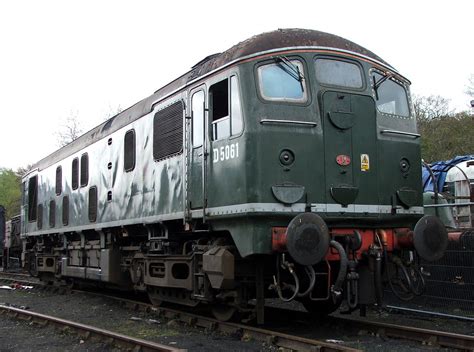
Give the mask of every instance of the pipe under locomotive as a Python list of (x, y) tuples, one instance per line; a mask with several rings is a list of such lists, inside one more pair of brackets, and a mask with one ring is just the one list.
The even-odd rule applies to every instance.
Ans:
[(192, 306), (208, 304), (219, 319), (229, 319), (237, 312), (253, 315), (263, 323), (264, 299), (276, 297), (284, 301), (298, 300), (313, 314), (325, 315), (343, 305), (350, 311), (382, 300), (382, 285), (389, 283), (406, 296), (421, 293), (423, 280), (420, 270), (406, 270), (416, 266), (416, 254), (430, 261), (442, 257), (447, 244), (447, 232), (437, 218), (423, 215), (419, 140), (409, 93), (409, 81), (375, 54), (343, 38), (318, 31), (291, 29), (260, 34), (240, 43), (220, 54), (212, 55), (196, 64), (189, 72), (37, 163), (23, 179), (22, 230), (25, 266), (42, 280), (66, 282), (84, 281), (147, 292), (153, 303), (171, 302)]

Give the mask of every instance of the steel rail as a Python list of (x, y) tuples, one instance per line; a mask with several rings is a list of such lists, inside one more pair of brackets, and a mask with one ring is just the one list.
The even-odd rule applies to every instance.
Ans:
[[(178, 320), (190, 325), (218, 331), (225, 333), (237, 333), (281, 347), (297, 350), (342, 351), (359, 351), (345, 346), (293, 336), (273, 331), (253, 327), (246, 325), (219, 321), (214, 319), (165, 307), (157, 307), (150, 304), (95, 292), (78, 290), (74, 289), (70, 291), (103, 297), (117, 301), (135, 310), (152, 311), (165, 318)], [(394, 338), (398, 338), (447, 347), (468, 350), (474, 350), (474, 336), (399, 325), (338, 316), (331, 316), (331, 319), (347, 322), (385, 336)], [(0, 281), (12, 281), (42, 286), (42, 288), (48, 288), (49, 286), (39, 283), (28, 282), (11, 279), (0, 279)], [(273, 307), (271, 309), (285, 311), (281, 314), (295, 313), (309, 316), (304, 312), (287, 311), (289, 310)], [(58, 287), (50, 286), (54, 290), (62, 290)]]
[[(238, 334), (242, 336), (271, 344), (275, 346), (290, 349), (297, 351), (341, 352), (360, 352), (361, 350), (338, 344), (290, 335), (270, 330), (254, 327), (248, 325), (228, 322), (224, 322), (208, 317), (182, 311), (165, 307), (156, 307), (151, 304), (96, 292), (73, 289), (69, 292), (76, 293), (82, 293), (114, 300), (133, 310), (141, 310), (147, 312), (153, 312), (159, 316), (164, 318), (177, 320), (189, 325), (198, 327), (227, 334)], [(38, 282), (34, 283), (10, 279), (4, 279), (0, 278), (0, 281), (5, 280), (36, 285), (46, 289), (50, 286)], [(52, 290), (61, 289), (51, 285)]]
[(470, 317), (458, 315), (449, 314), (445, 313), (430, 311), (420, 309), (416, 309), (404, 307), (389, 305), (385, 307), (390, 311), (394, 310), (406, 313), (411, 313), (431, 316), (445, 318), (474, 322), (474, 317)]
[(4, 271), (0, 271), (0, 276), (7, 277), (14, 277), (27, 278), (31, 278), (31, 275), (21, 272), (14, 272)]
[(334, 319), (351, 323), (363, 327), (380, 335), (395, 338), (407, 339), (409, 340), (418, 341), (430, 345), (453, 348), (472, 351), (474, 348), (474, 336), (434, 330), (386, 323), (362, 319), (357, 319), (346, 317), (333, 317)]
[(0, 269), (0, 274), (11, 275), (27, 276), (31, 276), (27, 272), (23, 270), (17, 271), (11, 271), (7, 269), (9, 271), (5, 271), (2, 269), (1, 271)]
[(224, 322), (208, 317), (166, 307), (158, 307), (151, 304), (93, 292), (86, 291), (72, 290), (74, 292), (90, 294), (115, 300), (134, 310), (141, 310), (147, 312), (153, 312), (159, 316), (164, 318), (177, 320), (189, 325), (198, 327), (227, 334), (237, 334), (247, 338), (251, 338), (260, 341), (276, 346), (298, 351), (308, 351), (331, 352), (343, 351), (346, 352), (360, 352), (361, 350), (338, 344), (332, 343), (285, 334), (279, 332), (237, 323), (228, 322)]
[(95, 337), (105, 341), (110, 344), (141, 351), (181, 352), (186, 350), (175, 348), (165, 345), (132, 337), (106, 330), (91, 326), (38, 313), (21, 309), (0, 305), (0, 313), (14, 318), (29, 321), (35, 321), (42, 325), (52, 324), (53, 325), (62, 328), (69, 328), (75, 331), (80, 335), (87, 339), (88, 338)]
[[(134, 310), (142, 310), (148, 312), (154, 312), (163, 318), (180, 320), (186, 324), (227, 333), (240, 334), (261, 341), (274, 344), (275, 346), (299, 350), (338, 351), (359, 351), (349, 347), (285, 334), (265, 329), (257, 328), (242, 324), (223, 322), (208, 317), (202, 316), (165, 307), (157, 307), (150, 304), (95, 292), (76, 290), (70, 292), (84, 293), (111, 299), (119, 302)], [(339, 316), (329, 316), (333, 320), (351, 323), (352, 326), (363, 327), (368, 330), (389, 337), (421, 342), (427, 344), (466, 350), (474, 350), (474, 336), (407, 326)], [(296, 312), (280, 308), (273, 307), (271, 309), (285, 311), (281, 314), (295, 313), (307, 317), (307, 312)]]

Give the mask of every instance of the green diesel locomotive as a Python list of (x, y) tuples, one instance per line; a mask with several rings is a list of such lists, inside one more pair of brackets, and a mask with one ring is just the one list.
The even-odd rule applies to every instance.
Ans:
[(263, 322), (265, 298), (275, 297), (284, 301), (299, 300), (313, 314), (327, 314), (342, 303), (350, 310), (380, 301), (385, 268), (392, 266), (402, 272), (400, 289), (417, 291), (421, 275), (409, 276), (400, 255), (407, 251), (432, 261), (442, 256), (448, 240), (445, 229), (435, 217), (423, 217), (419, 139), (409, 93), (409, 81), (375, 54), (341, 37), (313, 30), (287, 29), (256, 35), (219, 54), (208, 56), (185, 74), (36, 164), (23, 180), (22, 229), (25, 265), (45, 281), (73, 282), (82, 280), (147, 292), (153, 303), (172, 302), (190, 306), (208, 305), (219, 319), (227, 320), (237, 312), (253, 315)]

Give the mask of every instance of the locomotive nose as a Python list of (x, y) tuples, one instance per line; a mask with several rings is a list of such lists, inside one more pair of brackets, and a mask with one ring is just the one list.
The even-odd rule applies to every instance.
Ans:
[(330, 238), (328, 228), (325, 222), (320, 216), (313, 213), (302, 213), (293, 218), (288, 226), (286, 234), (287, 244), (287, 250), (294, 260), (300, 264), (305, 265), (313, 265), (321, 261), (328, 251)]
[(428, 261), (434, 261), (442, 258), (446, 250), (448, 243), (448, 233), (443, 223), (435, 216), (426, 215), (418, 221), (414, 229), (413, 240), (413, 244), (420, 257)]

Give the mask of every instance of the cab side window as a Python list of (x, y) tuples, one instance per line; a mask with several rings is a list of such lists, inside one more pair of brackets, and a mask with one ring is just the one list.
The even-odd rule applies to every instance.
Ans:
[(232, 135), (236, 135), (241, 132), (243, 127), (241, 107), (241, 103), (238, 84), (238, 80), (236, 76), (231, 76), (231, 77), (216, 83), (210, 87), (209, 92), (210, 117), (212, 122), (212, 140), (219, 140), (224, 139)]
[(197, 147), (202, 146), (203, 142), (204, 112), (204, 92), (201, 90), (193, 94), (192, 99), (192, 139), (193, 147)]
[(134, 129), (127, 131), (124, 138), (124, 168), (126, 172), (130, 172), (131, 171), (135, 168), (136, 158), (136, 146), (135, 133)]

